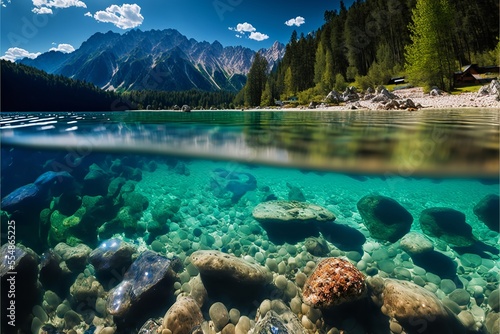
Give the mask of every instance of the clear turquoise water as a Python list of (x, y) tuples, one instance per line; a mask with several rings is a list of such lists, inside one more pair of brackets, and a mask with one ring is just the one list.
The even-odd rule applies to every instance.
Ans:
[[(101, 190), (85, 188), (85, 178), (93, 164), (105, 172), (107, 183), (122, 175), (135, 186), (134, 192), (147, 198), (148, 206), (135, 217), (136, 230), (126, 232), (120, 228), (104, 233), (94, 231), (95, 236), (83, 241), (93, 249), (106, 237), (115, 236), (131, 242), (141, 249), (152, 249), (170, 257), (177, 256), (184, 259), (197, 249), (213, 249), (253, 259), (263, 265), (269, 257), (286, 262), (291, 257), (297, 258), (298, 268), (286, 268), (286, 276), (292, 278), (295, 272), (304, 270), (307, 261), (318, 261), (305, 251), (303, 239), (292, 244), (273, 242), (252, 216), (252, 210), (271, 195), (278, 199), (289, 200), (290, 186), (298, 188), (308, 202), (325, 207), (336, 215), (335, 223), (345, 226), (349, 233), (326, 236), (331, 250), (328, 256), (347, 256), (352, 250), (366, 256), (378, 249), (396, 249), (395, 266), (412, 269), (413, 265), (398, 244), (373, 239), (365, 226), (356, 206), (360, 199), (369, 194), (378, 194), (394, 199), (410, 212), (414, 219), (411, 230), (422, 232), (418, 221), (422, 210), (433, 207), (448, 207), (464, 213), (475, 237), (489, 248), (476, 251), (487, 261), (498, 261), (498, 233), (490, 230), (474, 215), (473, 208), (485, 195), (499, 194), (499, 113), (495, 110), (423, 111), (414, 112), (278, 112), (114, 113), (44, 114), (0, 115), (0, 132), (2, 143), (2, 197), (31, 182), (46, 171), (68, 171), (80, 186), (78, 196), (107, 196), (107, 185)], [(457, 264), (456, 281), (499, 274), (498, 264), (463, 274), (460, 270), (462, 252), (431, 236), (435, 249)], [(35, 249), (39, 254), (56, 245), (50, 239), (50, 225), (33, 235), (36, 220), (27, 229), (19, 228), (17, 241)], [(168, 229), (155, 234), (151, 232), (155, 207), (173, 198), (180, 199), (180, 210), (167, 221)], [(230, 178), (217, 176), (217, 169), (224, 169), (228, 174), (255, 178), (257, 186), (244, 190), (234, 199), (234, 192), (222, 189)], [(253, 317), (256, 311), (251, 301), (240, 310)], [(56, 202), (50, 197), (43, 209), (53, 210)], [(39, 219), (39, 214), (32, 216), (28, 214), (17, 219), (19, 225), (23, 218)], [(430, 266), (427, 271), (440, 274), (439, 270)], [(394, 271), (382, 277), (397, 277)], [(62, 237), (56, 241), (72, 242)], [(87, 236), (71, 235), (82, 240)], [(134, 170), (142, 176), (131, 176)], [(160, 314), (170, 305), (163, 305)], [(228, 309), (234, 305), (227, 301)]]

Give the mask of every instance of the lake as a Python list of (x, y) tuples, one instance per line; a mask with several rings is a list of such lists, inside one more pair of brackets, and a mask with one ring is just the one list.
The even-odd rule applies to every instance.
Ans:
[[(10, 305), (8, 277), (16, 276), (16, 326), (26, 332), (76, 329), (97, 333), (150, 333), (157, 329), (181, 333), (244, 333), (251, 329), (256, 333), (340, 333), (457, 333), (481, 330), (498, 309), (498, 282), (499, 112), (491, 109), (425, 110), (413, 111), (256, 111), (73, 113), (0, 114), (2, 197), (2, 308)], [(183, 311), (190, 315), (186, 321), (177, 321)], [(10, 320), (6, 311), (2, 327)], [(398, 302), (416, 305), (406, 308)]]

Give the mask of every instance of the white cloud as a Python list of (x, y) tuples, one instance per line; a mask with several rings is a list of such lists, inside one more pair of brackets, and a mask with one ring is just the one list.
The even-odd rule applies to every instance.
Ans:
[(297, 18), (293, 18), (285, 22), (286, 25), (288, 26), (292, 26), (294, 25), (298, 27), (305, 23), (305, 18), (300, 16), (295, 17)]
[(240, 33), (249, 32), (254, 32), (256, 31), (256, 27), (255, 29), (252, 24), (245, 22), (243, 23), (239, 23), (236, 28), (236, 31)]
[(61, 8), (78, 7), (87, 8), (86, 4), (82, 1), (78, 0), (32, 0), (34, 7), (32, 11), (37, 14), (53, 14), (52, 8)]
[(89, 12), (88, 12), (84, 14), (84, 16), (93, 17), (93, 15)]
[(243, 38), (243, 36), (248, 36), (249, 39), (252, 39), (257, 41), (261, 41), (269, 38), (269, 36), (265, 34), (256, 31), (256, 28), (251, 24), (247, 22), (243, 22), (245, 23), (240, 23), (235, 27), (229, 27), (228, 29), (237, 33), (235, 36), (239, 38)]
[(268, 35), (260, 33), (261, 32), (251, 32), (249, 38), (258, 41), (262, 41), (268, 39), (269, 37)]
[(64, 44), (59, 44), (56, 49), (56, 47), (50, 48), (49, 51), (57, 51), (65, 53), (70, 53), (74, 51), (75, 51), (75, 49), (72, 45), (62, 43)]
[(99, 11), (95, 13), (93, 17), (100, 22), (107, 22), (112, 23), (116, 26), (121, 29), (127, 29), (136, 27), (142, 24), (144, 17), (140, 13), (141, 7), (136, 4), (123, 4), (121, 7), (117, 5), (112, 5), (104, 11)]
[(2, 7), (6, 7), (8, 6), (6, 5), (11, 3), (11, 0), (0, 0), (0, 3)]
[(0, 57), (0, 59), (7, 60), (13, 62), (18, 59), (21, 59), (27, 57), (33, 59), (39, 56), (42, 53), (31, 53), (28, 51), (24, 49), (16, 47), (12, 48), (9, 48), (6, 52), (4, 56)]

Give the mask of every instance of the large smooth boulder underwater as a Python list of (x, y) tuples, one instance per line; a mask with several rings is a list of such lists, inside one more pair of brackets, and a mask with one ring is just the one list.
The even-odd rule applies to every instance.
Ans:
[(500, 201), (500, 197), (494, 194), (490, 194), (481, 199), (474, 207), (473, 211), (480, 221), (482, 221), (489, 229), (493, 231), (500, 232), (500, 217), (499, 219), (500, 212), (499, 205)]
[(377, 239), (395, 242), (409, 232), (413, 221), (413, 217), (403, 206), (393, 199), (379, 195), (368, 195), (358, 200), (357, 207), (365, 225), (369, 231), (371, 236)]
[(472, 233), (472, 227), (466, 223), (466, 217), (462, 212), (449, 208), (437, 207), (422, 210), (420, 218), (420, 223), (422, 231), (427, 235), (445, 241), (453, 246), (464, 247), (472, 246), (477, 240)]
[(319, 236), (319, 232), (323, 225), (333, 222), (337, 217), (327, 209), (318, 205), (304, 202), (277, 200), (271, 200), (257, 205), (252, 211), (252, 215), (264, 228), (267, 232), (270, 239), (274, 242), (281, 243), (285, 242), (294, 243), (310, 236), (315, 237)]
[(400, 325), (405, 333), (414, 334), (420, 333), (425, 334), (433, 334), (437, 333), (448, 334), (466, 334), (465, 328), (452, 311), (447, 308), (432, 292), (411, 282), (392, 279), (384, 279), (377, 277), (367, 280), (371, 295), (371, 299), (381, 308), (382, 313), (389, 317), (391, 321)]
[(204, 320), (200, 307), (192, 297), (186, 296), (184, 297), (180, 297), (168, 310), (164, 316), (161, 329), (165, 332), (170, 330), (170, 333), (183, 334), (199, 333), (195, 331), (201, 324)]
[(305, 283), (303, 290), (303, 301), (308, 305), (317, 308), (324, 309), (328, 309), (338, 305), (355, 301), (364, 297), (367, 291), (366, 289), (365, 276), (352, 264), (348, 261), (340, 258), (327, 258), (319, 263)]
[(237, 299), (245, 299), (245, 297), (256, 297), (263, 287), (272, 281), (272, 275), (266, 268), (256, 263), (251, 263), (241, 258), (228, 254), (213, 250), (199, 250), (190, 255), (190, 262), (199, 270), (201, 278), (208, 292), (217, 295), (229, 295)]

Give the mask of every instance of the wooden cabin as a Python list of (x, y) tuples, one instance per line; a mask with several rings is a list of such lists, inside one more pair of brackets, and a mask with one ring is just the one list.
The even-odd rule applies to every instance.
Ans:
[(462, 68), (462, 70), (454, 73), (454, 86), (463, 86), (481, 84), (486, 84), (490, 82), (497, 77), (500, 72), (500, 67), (496, 66), (491, 66), (481, 67), (476, 64), (471, 64)]

